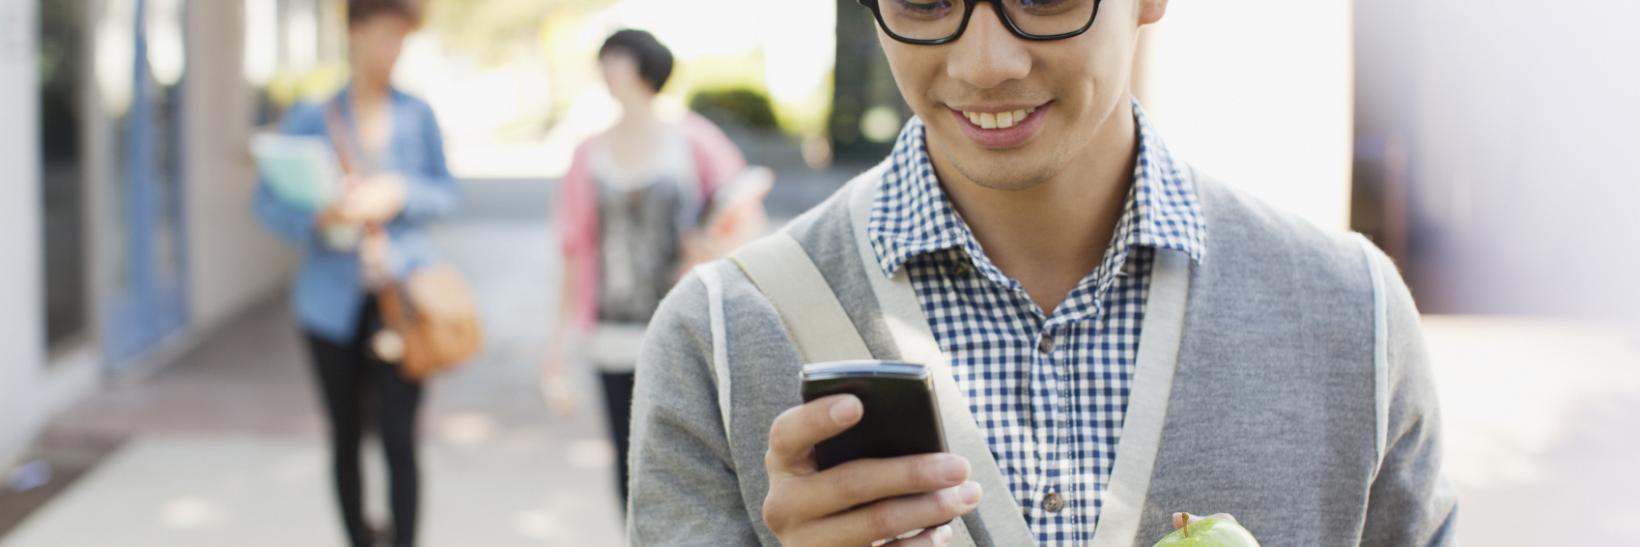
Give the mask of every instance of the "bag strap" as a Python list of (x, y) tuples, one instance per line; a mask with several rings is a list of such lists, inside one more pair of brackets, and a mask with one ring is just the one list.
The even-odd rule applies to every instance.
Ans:
[[(339, 97), (329, 102), (325, 109), (325, 127), (342, 173), (349, 182), (362, 172), (357, 159), (362, 157), (365, 164), (362, 168), (369, 169), (370, 162), (367, 154), (353, 155), (354, 143), (343, 119), (340, 101), (343, 99)], [(386, 264), (387, 256), (392, 252), (391, 241), (384, 226), (372, 223), (364, 226), (366, 241), (362, 244), (371, 246), (372, 254), (377, 258), (364, 266), (375, 271), (375, 275), (384, 287), (379, 292), (390, 290), (393, 283), (386, 281), (391, 277)], [(390, 303), (391, 310), (383, 310), (385, 314), (390, 313), (398, 316), (400, 306)], [(389, 325), (389, 328), (397, 329), (398, 325)]]
[(709, 263), (694, 267), (707, 291), (714, 377), (716, 384), (720, 414), (726, 440), (733, 446), (732, 412), (732, 379), (727, 358), (727, 339), (723, 307), (721, 278), (715, 264)]
[[(743, 247), (729, 257), (774, 305), (788, 334), (792, 336), (805, 363), (874, 358), (846, 311), (818, 268), (798, 242), (785, 232), (779, 232)], [(944, 429), (949, 434), (953, 420), (966, 420), (972, 429), (972, 420), (960, 395), (941, 389), (935, 396), (940, 407)], [(953, 442), (949, 449), (969, 460), (975, 469), (997, 466), (983, 440), (976, 451), (971, 443)], [(998, 474), (998, 481), (980, 481), (986, 492), (985, 500), (997, 499), (1009, 505), (1013, 503)], [(964, 518), (952, 522), (954, 545), (970, 546), (976, 545)], [(720, 370), (720, 403), (725, 402), (729, 394), (726, 370)], [(1015, 518), (1019, 518), (1017, 506), (1012, 509)], [(725, 411), (726, 430), (730, 416)], [(952, 415), (959, 408), (960, 414)]]
[(797, 241), (783, 231), (746, 245), (732, 256), (732, 260), (774, 304), (788, 333), (793, 337), (799, 351), (808, 363), (872, 358), (870, 351), (821, 273)]
[(352, 177), (357, 171), (353, 161), (352, 146), (348, 134), (345, 130), (340, 109), (339, 98), (327, 103), (324, 116), (326, 131), (337, 159), (342, 175)]
[(342, 111), (343, 97), (339, 96), (327, 103), (325, 110), (325, 120), (327, 132), (337, 156), (342, 172), (346, 175), (365, 175), (375, 170), (375, 163), (371, 158), (369, 153), (363, 150), (363, 145), (356, 141), (354, 132), (350, 130)]
[(979, 483), (984, 493), (979, 508), (967, 518), (977, 519), (993, 545), (1031, 545), (1037, 542), (1024, 519), (1022, 509), (1013, 497), (1006, 480), (990, 449), (986, 435), (978, 426), (967, 403), (967, 397), (955, 382), (948, 358), (939, 346), (904, 268), (890, 278), (879, 266), (869, 238), (869, 214), (882, 177), (882, 167), (878, 166), (848, 188), (850, 219), (856, 246), (875, 297), (884, 315), (888, 329), (904, 359), (929, 365), (940, 407), (946, 438), (951, 450), (966, 457), (971, 463), (971, 479)]

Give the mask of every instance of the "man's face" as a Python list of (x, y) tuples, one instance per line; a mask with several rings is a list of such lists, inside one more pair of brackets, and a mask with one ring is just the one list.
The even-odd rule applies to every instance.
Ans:
[[(1093, 26), (1081, 35), (1056, 41), (1026, 41), (1011, 34), (1000, 19), (993, 2), (977, 6), (965, 32), (956, 41), (938, 46), (899, 43), (879, 30), (879, 37), (900, 91), (911, 108), (926, 123), (928, 148), (935, 159), (980, 185), (1002, 191), (1031, 188), (1065, 171), (1093, 142), (1131, 95), (1130, 77), (1139, 23), (1139, 4), (1148, 0), (1106, 0), (1101, 4)], [(1012, 127), (1001, 128), (1001, 117), (1014, 118)]]

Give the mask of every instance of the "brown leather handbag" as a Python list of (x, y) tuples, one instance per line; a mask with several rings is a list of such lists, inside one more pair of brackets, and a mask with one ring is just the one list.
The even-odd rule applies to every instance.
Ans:
[[(378, 357), (389, 362), (396, 362), (408, 378), (418, 380), (458, 367), (477, 355), (482, 349), (482, 336), (477, 305), (465, 280), (454, 268), (444, 264), (435, 264), (418, 268), (405, 281), (385, 284), (375, 294), (386, 331), (377, 334), (371, 345)], [(395, 345), (390, 339), (396, 336), (401, 343)], [(393, 346), (399, 346), (400, 351), (393, 355)]]
[[(372, 335), (369, 346), (376, 358), (399, 365), (406, 378), (418, 381), (463, 365), (482, 351), (483, 337), (477, 304), (469, 285), (456, 269), (446, 264), (434, 263), (415, 268), (404, 280), (394, 280), (383, 274), (373, 290), (384, 329)], [(333, 103), (327, 114), (327, 126), (342, 172), (350, 177), (356, 173), (348, 131), (344, 131), (337, 105)], [(387, 231), (383, 226), (368, 226), (364, 245), (374, 252), (366, 253), (361, 247), (361, 261), (367, 253), (380, 258), (390, 252)]]

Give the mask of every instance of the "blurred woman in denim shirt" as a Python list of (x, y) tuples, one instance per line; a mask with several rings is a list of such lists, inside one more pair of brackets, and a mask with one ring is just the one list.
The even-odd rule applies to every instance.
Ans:
[[(342, 193), (329, 207), (313, 212), (281, 201), (264, 181), (255, 195), (254, 211), (268, 229), (300, 250), (302, 264), (294, 286), (293, 309), (308, 343), (329, 421), (336, 491), (348, 540), (355, 547), (371, 545), (380, 539), (364, 521), (359, 450), (367, 416), (377, 419), (389, 469), (393, 546), (414, 545), (419, 493), (416, 451), (416, 423), (422, 388), (392, 364), (374, 357), (367, 342), (381, 324), (368, 278), (402, 279), (433, 253), (422, 229), (430, 222), (453, 213), (459, 202), (459, 188), (447, 170), (440, 131), (429, 105), (392, 87), (391, 79), (404, 39), (419, 23), (419, 6), (411, 0), (349, 0), (347, 5), (351, 77), (349, 85), (325, 103), (296, 105), (285, 114), (281, 133), (322, 138), (340, 151), (352, 171)], [(392, 249), (383, 257), (359, 248), (363, 226), (382, 226)]]

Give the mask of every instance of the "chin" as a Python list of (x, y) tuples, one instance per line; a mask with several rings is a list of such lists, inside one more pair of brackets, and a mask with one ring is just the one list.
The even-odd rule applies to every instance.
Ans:
[(1052, 177), (1054, 169), (1037, 161), (1014, 157), (1014, 154), (990, 152), (972, 155), (955, 162), (954, 167), (966, 178), (976, 185), (987, 189), (999, 191), (1018, 191), (1027, 190), (1040, 185)]

